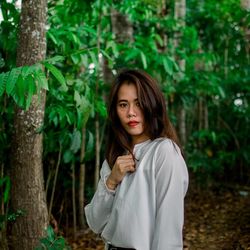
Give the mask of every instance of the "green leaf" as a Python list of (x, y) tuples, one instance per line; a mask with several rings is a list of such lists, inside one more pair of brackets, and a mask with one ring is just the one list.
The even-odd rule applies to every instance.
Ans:
[(125, 58), (125, 61), (128, 62), (133, 59), (137, 57), (139, 52), (140, 51), (136, 48), (134, 48), (130, 50), (128, 54)]
[(108, 60), (113, 61), (113, 60), (104, 50), (100, 50), (101, 52)]
[(74, 101), (76, 102), (76, 106), (81, 106), (82, 101), (81, 98), (81, 97), (78, 91), (74, 91)]
[(27, 89), (26, 93), (27, 97), (26, 95), (26, 101), (25, 110), (27, 110), (30, 106), (32, 99), (33, 96), (36, 92), (36, 85), (34, 80), (32, 76), (33, 75), (27, 75), (29, 76), (25, 79), (26, 85), (26, 91)]
[(87, 25), (84, 25), (83, 28), (84, 30), (93, 35), (94, 35), (95, 38), (96, 36), (96, 30)]
[(66, 164), (71, 162), (74, 158), (74, 155), (71, 150), (66, 150), (63, 156), (63, 160), (65, 164), (66, 162)]
[(147, 67), (147, 62), (145, 54), (141, 51), (140, 54), (143, 65), (144, 69), (148, 68)]
[(81, 145), (81, 134), (79, 130), (74, 130), (72, 137), (70, 149), (73, 153), (75, 153), (80, 149)]
[(224, 98), (226, 97), (226, 95), (222, 87), (220, 86), (218, 86), (218, 90), (221, 97)]
[(77, 128), (80, 129), (84, 127), (85, 127), (91, 113), (91, 106), (88, 106), (83, 109), (85, 110), (82, 110), (82, 107), (78, 108), (77, 109)]
[(65, 247), (65, 239), (63, 237), (59, 237), (55, 240), (53, 245), (54, 249), (63, 249), (61, 250), (65, 249), (62, 247)]
[(163, 65), (166, 72), (171, 76), (173, 75), (173, 64), (172, 60), (169, 59), (169, 57), (164, 57), (162, 58), (163, 62)]
[(47, 236), (49, 237), (47, 237), (50, 242), (54, 242), (53, 241), (55, 238), (55, 236), (53, 228), (49, 225), (47, 229)]
[(97, 54), (92, 51), (89, 51), (89, 56), (90, 54), (91, 59), (95, 66), (96, 68), (98, 65), (98, 63)]
[(28, 75), (29, 75), (34, 73), (37, 69), (37, 65), (32, 65), (30, 66), (24, 66), (22, 67), (22, 71), (21, 73), (24, 80)]
[(81, 55), (79, 54), (71, 54), (70, 56), (74, 64), (79, 64), (81, 60)]
[(42, 63), (46, 63), (53, 64), (58, 62), (62, 62), (66, 59), (64, 58), (66, 57), (58, 55), (56, 56), (55, 56), (51, 58), (49, 58), (42, 62)]
[(48, 90), (48, 82), (44, 72), (42, 69), (38, 69), (35, 73), (34, 76), (38, 83), (38, 93), (40, 89), (43, 89)]
[(159, 34), (155, 34), (155, 37), (161, 47), (164, 45), (163, 40)]
[(16, 84), (15, 90), (15, 94), (16, 94), (18, 98), (18, 102), (17, 104), (22, 107), (24, 106), (25, 98), (24, 100), (25, 94), (25, 83), (21, 74), (20, 74)]
[(1, 73), (0, 76), (0, 98), (2, 96), (5, 90), (6, 80), (4, 79), (7, 79), (7, 73)]
[(106, 106), (103, 100), (98, 100), (96, 103), (96, 110), (101, 116), (105, 118), (106, 116), (107, 118), (107, 113)]
[(94, 136), (92, 132), (88, 131), (88, 138), (86, 148), (85, 156), (83, 160), (85, 162), (91, 159), (92, 154), (93, 156), (94, 146)]
[(9, 74), (6, 84), (6, 92), (8, 95), (12, 94), (13, 89), (14, 91), (15, 85), (19, 76), (21, 72), (21, 68), (14, 68), (14, 70), (13, 68)]
[(62, 85), (66, 85), (66, 82), (64, 77), (60, 71), (53, 65), (46, 62), (43, 63), (43, 64), (54, 76)]
[(0, 186), (6, 185), (5, 186), (4, 190), (3, 188), (4, 192), (4, 202), (6, 203), (8, 201), (9, 197), (10, 190), (11, 186), (11, 182), (9, 176), (4, 176), (6, 177), (0, 178)]
[(55, 45), (58, 45), (58, 41), (57, 40), (53, 34), (52, 32), (48, 31), (47, 34), (48, 37), (53, 41)]

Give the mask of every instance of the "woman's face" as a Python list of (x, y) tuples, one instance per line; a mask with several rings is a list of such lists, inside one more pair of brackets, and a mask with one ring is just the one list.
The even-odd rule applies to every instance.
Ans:
[(127, 133), (132, 137), (132, 141), (134, 145), (149, 139), (150, 138), (146, 135), (144, 127), (145, 127), (144, 118), (144, 116), (139, 104), (138, 99), (136, 86), (132, 83), (123, 83), (118, 91), (117, 110), (117, 114), (120, 120), (121, 124)]

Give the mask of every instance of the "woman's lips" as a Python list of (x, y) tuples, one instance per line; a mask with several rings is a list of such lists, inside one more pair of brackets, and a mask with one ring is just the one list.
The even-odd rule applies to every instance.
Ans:
[(135, 121), (131, 121), (127, 124), (131, 127), (136, 127), (134, 126), (138, 125), (139, 122)]

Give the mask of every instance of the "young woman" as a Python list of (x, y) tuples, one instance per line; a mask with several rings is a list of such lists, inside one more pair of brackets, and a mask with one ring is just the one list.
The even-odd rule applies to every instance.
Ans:
[(140, 250), (183, 250), (183, 244), (184, 199), (188, 186), (188, 174), (186, 165), (179, 147), (177, 137), (167, 115), (164, 97), (155, 80), (145, 72), (137, 70), (124, 70), (117, 76), (111, 89), (108, 108), (109, 121), (110, 125), (107, 143), (106, 159), (103, 164), (100, 173), (101, 177), (95, 194), (90, 204), (85, 207), (85, 212), (88, 225), (95, 233), (100, 233), (105, 242), (106, 249), (115, 250), (135, 249)]

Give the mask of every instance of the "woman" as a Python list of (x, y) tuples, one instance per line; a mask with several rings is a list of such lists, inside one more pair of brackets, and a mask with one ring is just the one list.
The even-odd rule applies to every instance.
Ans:
[(183, 250), (182, 233), (184, 218), (184, 199), (188, 185), (188, 174), (186, 165), (179, 147), (177, 137), (167, 115), (164, 97), (155, 80), (145, 72), (137, 70), (125, 70), (117, 76), (111, 89), (108, 108), (109, 121), (110, 125), (107, 143), (106, 159), (103, 164), (100, 173), (101, 177), (95, 194), (90, 204), (85, 207), (85, 212), (88, 225), (95, 233), (100, 233), (106, 244), (106, 249), (166, 250)]

